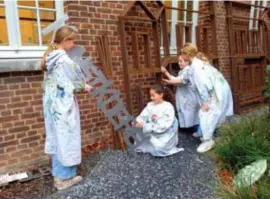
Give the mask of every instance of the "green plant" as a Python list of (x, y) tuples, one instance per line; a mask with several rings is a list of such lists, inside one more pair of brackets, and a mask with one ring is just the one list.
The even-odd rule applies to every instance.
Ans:
[(222, 167), (227, 169), (234, 174), (240, 169), (249, 164), (256, 161), (262, 159), (266, 159), (269, 163), (270, 157), (270, 113), (266, 111), (263, 115), (254, 117), (248, 117), (244, 118), (238, 123), (227, 125), (222, 127), (219, 131), (221, 138), (218, 145), (215, 148), (215, 154), (218, 160), (220, 160)]
[(268, 65), (266, 69), (266, 72), (267, 76), (265, 78), (266, 86), (265, 95), (268, 97), (270, 97), (270, 65)]
[(216, 195), (218, 199), (270, 199), (270, 170), (269, 172), (270, 161), (270, 112), (266, 110), (262, 115), (252, 116), (242, 118), (239, 122), (222, 126), (219, 130), (220, 139), (213, 152), (213, 154), (220, 168), (226, 168), (234, 177), (242, 169), (254, 162), (264, 159), (268, 162), (268, 169), (260, 179), (250, 186), (235, 186), (228, 184), (220, 183), (220, 186), (216, 190)]

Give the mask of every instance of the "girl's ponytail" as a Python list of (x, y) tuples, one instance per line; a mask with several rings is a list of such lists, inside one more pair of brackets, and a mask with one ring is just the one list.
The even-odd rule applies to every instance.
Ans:
[(203, 61), (208, 62), (209, 62), (209, 60), (205, 54), (201, 52), (198, 52), (196, 56), (197, 58)]
[(58, 44), (56, 43), (51, 43), (48, 47), (43, 56), (43, 59), (42, 57), (40, 68), (41, 66), (41, 71), (43, 71), (43, 72), (47, 70), (46, 67), (46, 58), (49, 54), (55, 50), (59, 49), (58, 48)]

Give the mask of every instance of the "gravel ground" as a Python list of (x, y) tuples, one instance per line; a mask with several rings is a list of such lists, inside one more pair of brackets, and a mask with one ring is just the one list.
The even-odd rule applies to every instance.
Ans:
[[(8, 186), (0, 188), (0, 199), (43, 199), (57, 192), (57, 190), (53, 185), (53, 180), (52, 176), (48, 175), (50, 176), (44, 176), (40, 178), (36, 179), (26, 182), (22, 183), (16, 182), (10, 183)], [(83, 176), (87, 176), (100, 160), (100, 156), (98, 152), (91, 152), (88, 156), (88, 158), (84, 158), (81, 165), (80, 165), (78, 169), (78, 173)]]
[[(74, 199), (78, 198), (83, 199), (170, 199), (196, 199), (213, 198), (212, 189), (215, 185), (214, 174), (215, 173), (213, 164), (210, 158), (206, 155), (201, 155), (196, 152), (196, 148), (199, 143), (199, 141), (185, 134), (180, 134), (180, 146), (185, 148), (185, 151), (165, 158), (158, 158), (145, 154), (134, 156), (121, 151), (108, 151), (100, 153), (100, 159), (81, 183), (67, 190), (57, 192), (46, 199)], [(91, 163), (91, 155), (90, 160)]]

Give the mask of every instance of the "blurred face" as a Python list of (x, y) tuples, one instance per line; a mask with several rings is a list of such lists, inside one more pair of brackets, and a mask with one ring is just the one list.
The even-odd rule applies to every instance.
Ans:
[(75, 43), (74, 39), (64, 39), (64, 41), (62, 43), (63, 49), (66, 51), (70, 51), (74, 46), (75, 48)]
[(184, 68), (189, 65), (189, 62), (184, 60), (182, 56), (179, 56), (178, 65), (179, 63), (180, 68)]
[(164, 101), (163, 98), (163, 93), (161, 94), (157, 93), (155, 90), (151, 89), (150, 92), (150, 96), (152, 101), (157, 104), (163, 102)]

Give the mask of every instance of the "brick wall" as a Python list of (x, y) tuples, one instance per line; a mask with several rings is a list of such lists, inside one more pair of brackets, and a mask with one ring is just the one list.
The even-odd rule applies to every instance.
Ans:
[(216, 3), (215, 1), (215, 8), (216, 28), (217, 48), (217, 54), (219, 58), (219, 69), (224, 75), (230, 84), (231, 80), (230, 61), (228, 57), (229, 57), (229, 41), (227, 24), (225, 3), (221, 1), (217, 1)]
[(44, 163), (45, 157), (43, 152), (44, 140), (44, 133), (42, 111), (42, 103), (41, 99), (42, 97), (41, 82), (43, 77), (41, 72), (14, 72), (10, 73), (0, 73), (0, 116), (0, 162), (0, 173), (6, 170), (18, 169), (27, 165), (31, 166), (31, 164), (35, 165), (40, 163)]

